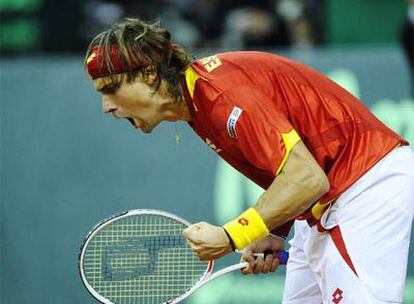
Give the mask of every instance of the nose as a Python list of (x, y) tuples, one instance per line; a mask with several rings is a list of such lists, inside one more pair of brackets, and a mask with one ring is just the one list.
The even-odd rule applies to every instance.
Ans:
[(117, 109), (115, 105), (107, 96), (103, 96), (102, 99), (102, 108), (104, 113), (109, 113)]

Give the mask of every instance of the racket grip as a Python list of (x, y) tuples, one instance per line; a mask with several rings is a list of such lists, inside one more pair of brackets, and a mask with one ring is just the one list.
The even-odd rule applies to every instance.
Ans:
[(271, 250), (267, 250), (263, 253), (265, 258), (268, 254), (274, 255), (272, 256), (276, 257), (274, 256), (279, 255), (278, 257), (280, 262), (280, 265), (286, 265), (289, 257), (289, 253), (287, 251), (281, 250), (277, 252), (275, 252)]
[(281, 250), (279, 253), (279, 258), (280, 264), (285, 265), (287, 264), (289, 257), (289, 252), (284, 250)]

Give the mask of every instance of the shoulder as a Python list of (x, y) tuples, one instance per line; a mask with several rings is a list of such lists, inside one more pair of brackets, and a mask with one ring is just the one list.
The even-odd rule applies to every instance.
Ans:
[(211, 127), (217, 132), (224, 134), (228, 137), (234, 139), (236, 138), (236, 128), (250, 128), (258, 124), (264, 124), (270, 126), (277, 125), (279, 120), (277, 118), (280, 114), (277, 110), (274, 104), (264, 93), (260, 88), (252, 86), (239, 86), (222, 92), (216, 99), (210, 102), (209, 110), (207, 114)]
[(192, 63), (192, 67), (199, 73), (206, 77), (218, 76), (232, 72), (250, 68), (253, 69), (258, 66), (266, 67), (272, 62), (276, 62), (284, 58), (274, 54), (256, 51), (237, 51), (233, 52), (219, 53), (201, 58), (196, 60)]

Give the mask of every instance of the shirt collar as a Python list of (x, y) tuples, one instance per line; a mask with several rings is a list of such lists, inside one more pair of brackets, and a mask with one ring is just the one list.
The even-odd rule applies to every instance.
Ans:
[(195, 86), (197, 79), (201, 77), (190, 67), (188, 67), (186, 71), (184, 76), (181, 76), (180, 80), (183, 91), (183, 96), (187, 105), (188, 106), (191, 117), (194, 118), (198, 110), (194, 102), (194, 98)]

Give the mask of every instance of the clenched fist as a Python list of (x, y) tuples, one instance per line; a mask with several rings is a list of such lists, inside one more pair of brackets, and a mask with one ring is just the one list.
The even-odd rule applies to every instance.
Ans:
[(183, 234), (191, 248), (195, 251), (196, 255), (203, 261), (208, 260), (217, 259), (227, 254), (232, 251), (231, 243), (226, 233), (222, 227), (215, 226), (205, 222), (199, 222), (188, 227), (184, 229)]

